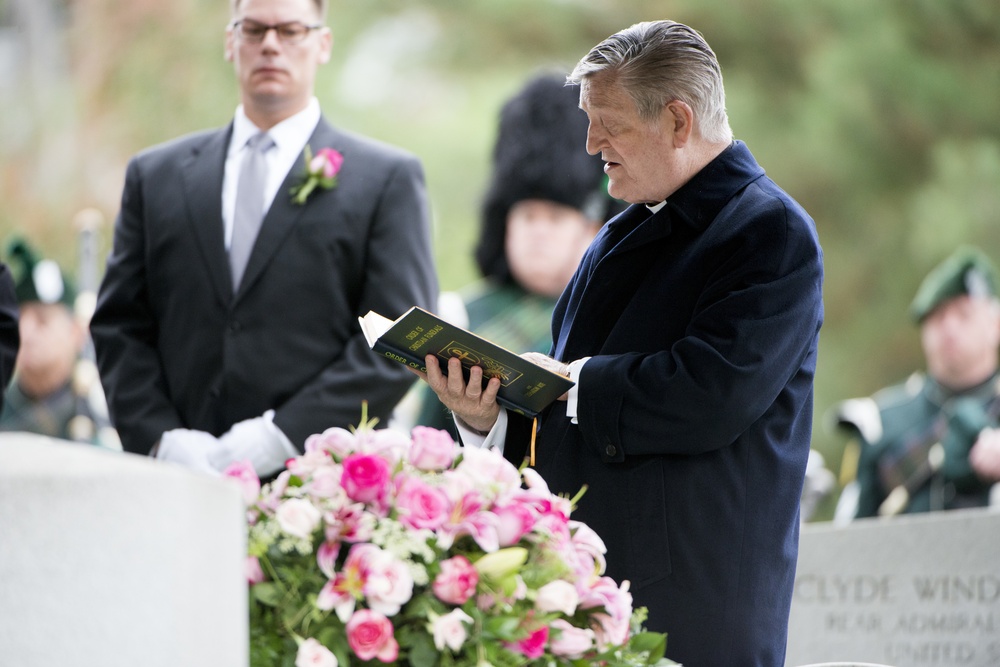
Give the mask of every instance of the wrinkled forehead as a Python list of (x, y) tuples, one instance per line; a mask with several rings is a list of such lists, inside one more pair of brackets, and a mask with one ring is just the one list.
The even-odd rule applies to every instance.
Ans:
[(585, 110), (603, 110), (621, 106), (623, 102), (631, 101), (624, 89), (609, 74), (598, 74), (582, 80), (580, 86), (580, 106)]

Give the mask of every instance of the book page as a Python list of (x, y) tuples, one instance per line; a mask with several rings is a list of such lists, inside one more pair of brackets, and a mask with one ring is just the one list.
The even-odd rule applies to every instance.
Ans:
[(358, 318), (363, 333), (370, 347), (374, 347), (376, 340), (393, 326), (394, 321), (387, 318), (373, 311), (369, 311), (365, 316)]

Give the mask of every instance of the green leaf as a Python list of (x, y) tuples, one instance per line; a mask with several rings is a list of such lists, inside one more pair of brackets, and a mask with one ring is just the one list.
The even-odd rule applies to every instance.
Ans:
[(409, 664), (413, 667), (434, 667), (438, 662), (440, 656), (430, 636), (426, 634), (416, 634), (413, 638), (413, 642), (409, 651), (408, 660)]
[(645, 652), (654, 651), (660, 648), (665, 649), (666, 643), (666, 635), (661, 633), (647, 632), (643, 632), (633, 636), (628, 643), (628, 649), (636, 651)]
[(271, 607), (277, 607), (280, 603), (283, 597), (283, 590), (279, 585), (273, 582), (262, 582), (252, 587), (251, 591), (254, 599), (264, 605)]

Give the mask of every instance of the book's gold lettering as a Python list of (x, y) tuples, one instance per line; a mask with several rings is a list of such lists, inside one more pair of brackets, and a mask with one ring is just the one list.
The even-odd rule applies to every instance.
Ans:
[[(444, 330), (440, 325), (436, 325), (425, 333), (421, 338), (417, 340), (409, 346), (410, 351), (415, 351), (422, 347), (432, 338), (438, 333)], [(423, 331), (422, 327), (419, 331)]]
[(418, 336), (424, 331), (422, 327), (416, 326), (413, 330), (406, 334), (407, 340), (412, 340)]

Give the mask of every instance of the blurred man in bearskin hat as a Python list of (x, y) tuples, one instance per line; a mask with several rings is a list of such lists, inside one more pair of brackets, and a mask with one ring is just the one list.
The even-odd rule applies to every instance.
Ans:
[(914, 374), (905, 383), (884, 389), (869, 398), (849, 399), (834, 408), (837, 423), (857, 438), (848, 448), (847, 466), (856, 452), (857, 479), (846, 487), (837, 509), (838, 520), (983, 506), (989, 503), (991, 485), (1000, 479), (1000, 379), (1000, 305), (997, 272), (988, 257), (978, 249), (963, 246), (926, 275), (911, 305), (911, 315), (918, 325), (928, 371)]
[(74, 310), (77, 293), (71, 281), (53, 260), (43, 259), (22, 239), (15, 239), (9, 245), (7, 256), (15, 275), (15, 294), (20, 307), (20, 347), (15, 368), (15, 378), (6, 392), (3, 409), (0, 413), (0, 431), (24, 431), (116, 449), (120, 446), (109, 421), (96, 369), (92, 361), (80, 357), (86, 341), (86, 329), (76, 316)]
[[(587, 116), (579, 107), (579, 88), (565, 85), (565, 76), (546, 73), (536, 76), (502, 106), (492, 160), (492, 173), (482, 207), (479, 240), (474, 254), (482, 279), (457, 294), (443, 294), (440, 301), (441, 315), (514, 352), (547, 352), (551, 345), (550, 320), (555, 303), (579, 264), (581, 257), (603, 223), (628, 206), (608, 195), (602, 160), (586, 153)], [(418, 423), (450, 431), (458, 438), (450, 413), (426, 386), (421, 385), (422, 405)]]

